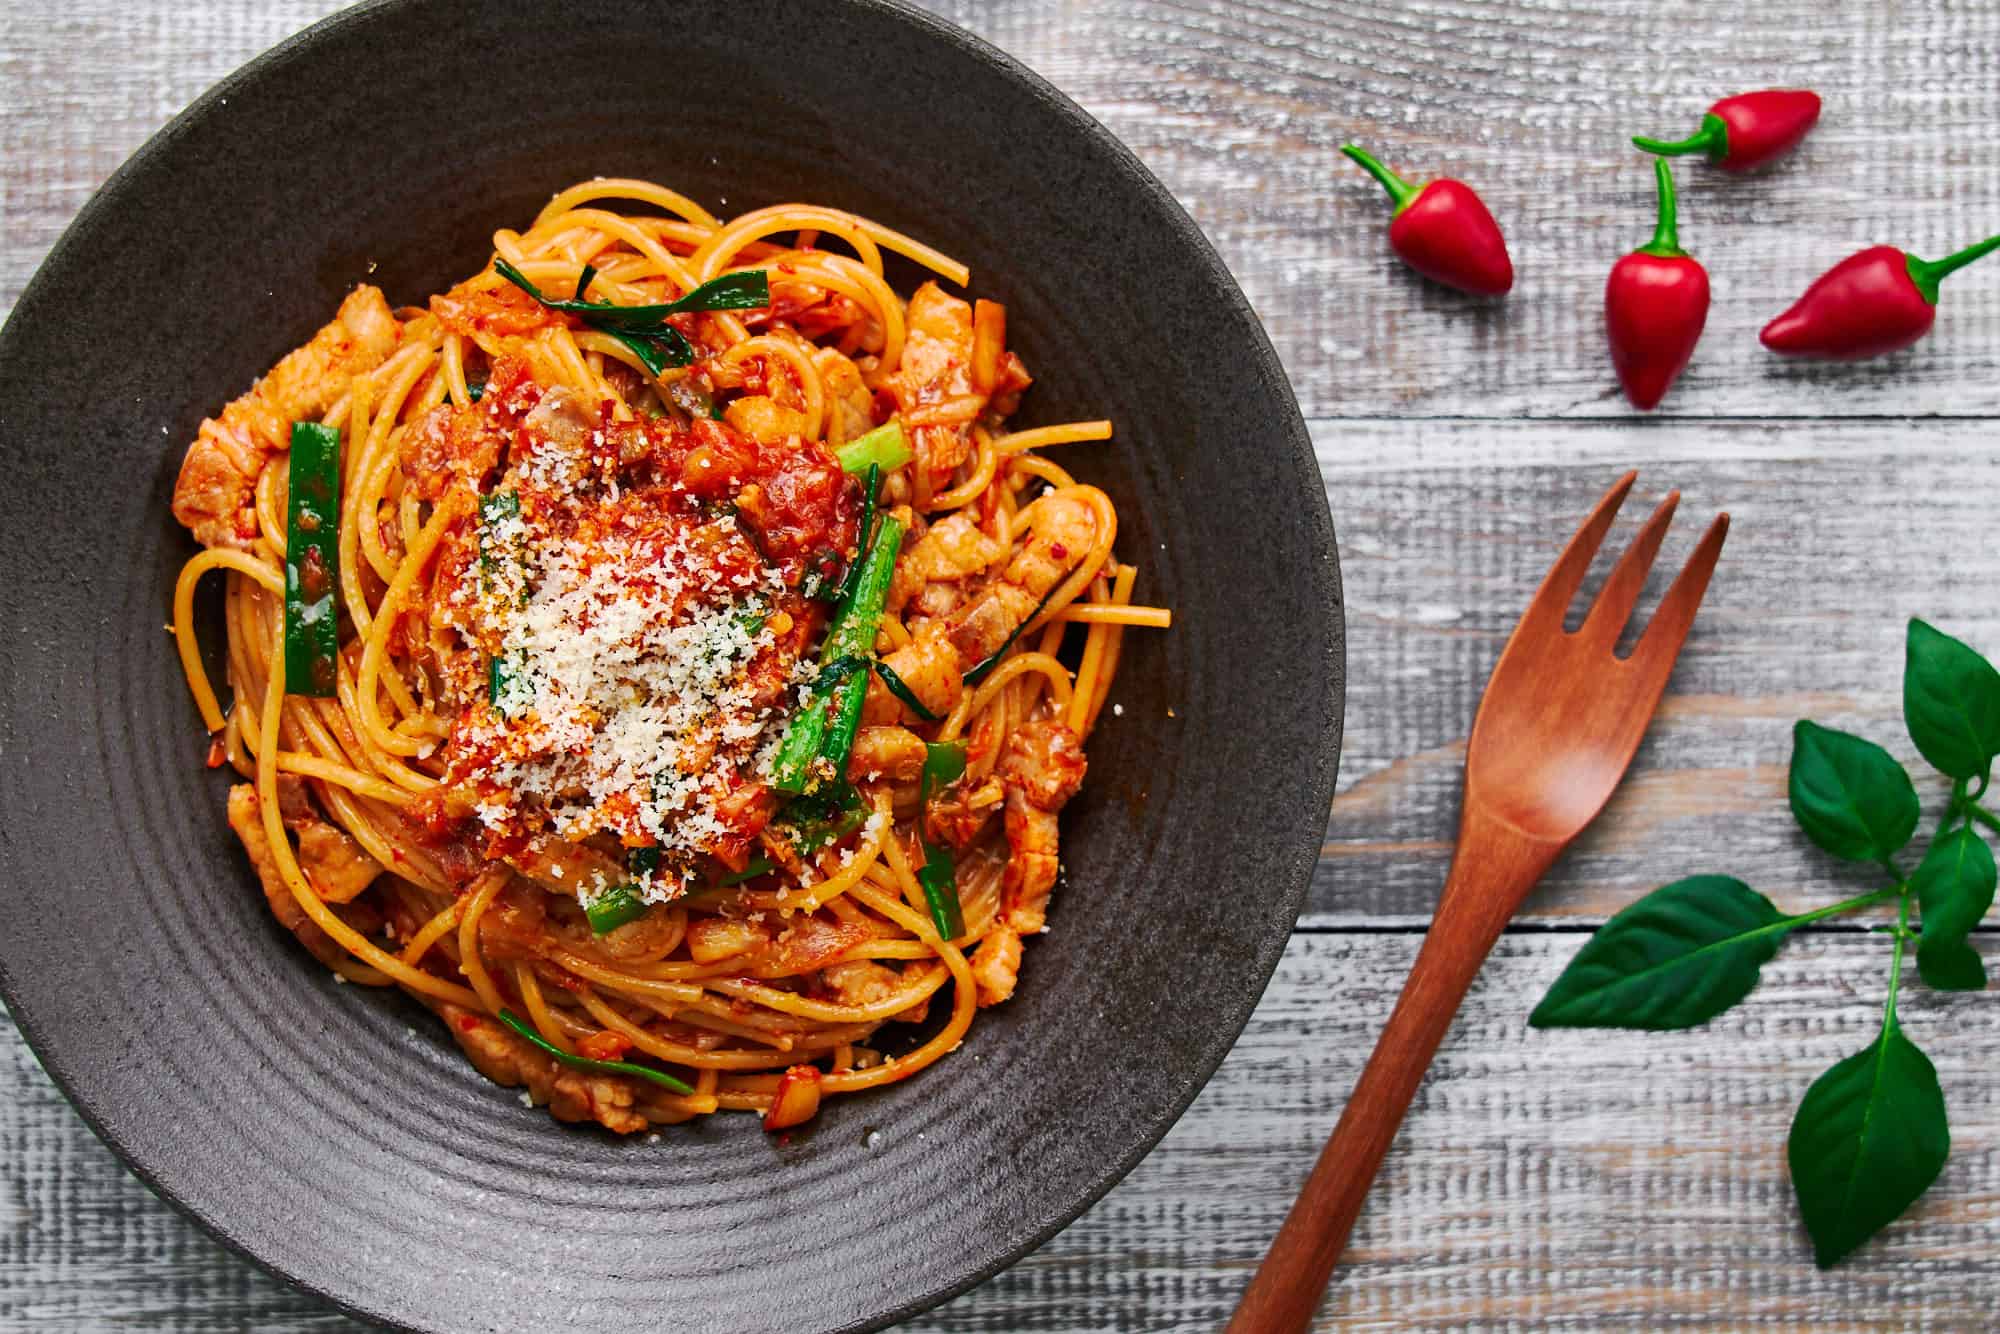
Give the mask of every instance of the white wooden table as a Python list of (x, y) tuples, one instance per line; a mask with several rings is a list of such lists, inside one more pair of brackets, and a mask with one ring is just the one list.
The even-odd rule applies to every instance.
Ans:
[[(1525, 1014), (1594, 924), (1654, 884), (1703, 869), (1736, 872), (1791, 909), (1844, 898), (1857, 882), (1793, 834), (1783, 798), (1790, 723), (1800, 715), (1866, 731), (1906, 758), (1898, 698), (1903, 623), (1918, 613), (1999, 655), (2000, 261), (1950, 280), (1934, 337), (1894, 360), (1846, 369), (1775, 364), (1754, 342), (1757, 328), (1835, 258), (1882, 240), (1934, 257), (2000, 228), (2000, 7), (1990, 0), (1670, 6), (1639, 0), (1256, 1), (943, 0), (937, 7), (1048, 75), (1139, 152), (1214, 239), (1271, 331), (1311, 424), (1340, 539), (1348, 601), (1348, 747), (1312, 899), (1277, 976), (1240, 1045), (1179, 1127), (1124, 1184), (1042, 1251), (914, 1327), (958, 1331), (1207, 1329), (1220, 1324), (1333, 1119), (1415, 950), (1451, 849), (1464, 736), (1491, 661), (1563, 534), (1618, 471), (1641, 466), (1640, 504), (1677, 485), (1691, 517), (1728, 507), (1737, 519), (1723, 565), (1635, 772), (1592, 833), (1559, 865), (1477, 985), (1389, 1161), (1324, 1328), (2000, 1328), (2000, 999), (1907, 992), (1904, 1024), (1935, 1057), (1950, 1105), (1955, 1154), (1928, 1200), (1841, 1269), (1816, 1272), (1784, 1178), (1783, 1144), (1792, 1109), (1812, 1077), (1875, 1033), (1888, 945), (1851, 924), (1794, 939), (1750, 1002), (1703, 1032), (1660, 1036), (1530, 1032)], [(54, 1091), (10, 1028), (0, 1030), (0, 1331), (126, 1327), (171, 1331), (338, 1329), (350, 1323), (223, 1251), (130, 1178)], [(233, 67), (334, 7), (325, 0), (0, 0), (0, 310), (96, 185), (172, 113)], [(1787, 166), (1748, 181), (1683, 167), (1684, 242), (1711, 267), (1716, 303), (1696, 363), (1656, 417), (1636, 420), (1614, 393), (1598, 316), (1606, 267), (1651, 232), (1651, 171), (1622, 137), (1691, 129), (1712, 96), (1770, 85), (1815, 86), (1829, 99), (1822, 127)], [(1352, 136), (1417, 174), (1452, 173), (1479, 183), (1507, 226), (1521, 280), (1503, 306), (1472, 306), (1409, 278), (1385, 252), (1383, 198), (1335, 149)], [(1692, 541), (1689, 521), (1661, 564), (1675, 565)]]

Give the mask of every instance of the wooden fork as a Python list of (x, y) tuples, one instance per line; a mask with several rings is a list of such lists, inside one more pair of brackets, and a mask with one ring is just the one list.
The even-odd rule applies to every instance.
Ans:
[(1565, 614), (1637, 474), (1628, 472), (1601, 500), (1546, 576), (1494, 667), (1469, 740), (1462, 817), (1456, 853), (1435, 916), (1402, 994), (1331, 1136), (1228, 1326), (1230, 1334), (1273, 1334), (1306, 1330), (1378, 1169), (1471, 981), (1510, 918), (1561, 851), (1601, 810), (1627, 768), (1652, 715), (1708, 585), (1728, 528), (1728, 514), (1718, 515), (1666, 595), (1628, 659), (1613, 653), (1677, 506), (1678, 491), (1666, 497), (1617, 564), (1578, 631), (1564, 631)]

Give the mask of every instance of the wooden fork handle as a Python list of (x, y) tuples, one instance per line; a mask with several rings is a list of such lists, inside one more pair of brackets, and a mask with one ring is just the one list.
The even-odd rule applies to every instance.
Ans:
[(1526, 837), (1467, 808), (1458, 850), (1434, 919), (1396, 1005), (1337, 1124), (1228, 1326), (1229, 1334), (1294, 1334), (1307, 1329), (1372, 1183), (1415, 1094), (1475, 975), (1512, 914), (1561, 848)]

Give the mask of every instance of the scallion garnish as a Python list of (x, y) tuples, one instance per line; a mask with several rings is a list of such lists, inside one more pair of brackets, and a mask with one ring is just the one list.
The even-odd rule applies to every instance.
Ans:
[[(830, 684), (816, 680), (805, 706), (790, 720), (774, 765), (774, 787), (793, 796), (841, 778), (854, 742), (865, 694), (865, 679), (849, 671), (839, 673)], [(821, 662), (829, 669), (848, 657), (865, 658), (872, 650), (905, 527), (899, 519), (885, 514), (880, 521), (855, 574), (853, 587), (835, 610), (821, 650)]]
[(626, 345), (656, 378), (667, 368), (688, 365), (696, 358), (693, 347), (679, 330), (665, 322), (673, 314), (763, 308), (770, 304), (768, 276), (760, 269), (721, 275), (670, 303), (628, 306), (579, 299), (596, 275), (593, 267), (587, 265), (579, 276), (578, 299), (551, 299), (507, 260), (495, 259), (494, 270), (547, 309), (575, 316)]
[[(954, 939), (964, 934), (962, 908), (955, 882), (955, 859), (949, 846), (932, 840), (924, 833), (920, 840), (926, 861), (917, 872), (917, 880), (924, 892), (934, 925), (943, 939)], [(963, 742), (928, 743), (921, 777), (918, 819), (921, 834), (931, 795), (963, 777), (966, 765), (966, 750)]]
[(340, 432), (319, 423), (297, 422), (291, 431), (284, 611), (285, 687), (289, 693), (320, 697), (334, 696), (337, 688), (338, 626), (335, 573), (338, 567)]
[(942, 721), (943, 716), (932, 711), (922, 702), (896, 672), (883, 661), (877, 660), (872, 665), (876, 674), (891, 693), (923, 721), (933, 723)]
[(716, 882), (716, 887), (730, 887), (742, 884), (757, 877), (771, 872), (775, 866), (767, 857), (761, 856), (750, 858), (742, 869), (725, 875)]
[(489, 701), (495, 711), (505, 717), (509, 715), (502, 699), (513, 686), (525, 666), (525, 661), (510, 662), (505, 655), (495, 654), (489, 661), (488, 675), (489, 679)]
[(862, 473), (877, 466), (887, 473), (910, 462), (913, 455), (899, 420), (892, 420), (850, 441), (835, 451), (835, 457), (845, 472)]
[(832, 588), (830, 600), (839, 605), (850, 598), (859, 575), (862, 559), (870, 544), (870, 532), (877, 509), (882, 470), (878, 465), (870, 465), (865, 472), (863, 503), (857, 530), (856, 558), (849, 563), (841, 578)]
[(962, 679), (966, 685), (976, 685), (982, 680), (998, 665), (1022, 633), (1043, 611), (1057, 589), (1051, 587), (1027, 618), (1017, 625), (997, 649), (965, 672)]
[(609, 889), (585, 905), (586, 916), (593, 933), (600, 936), (642, 917), (649, 906), (637, 895), (634, 885), (618, 885)]
[(800, 856), (810, 856), (829, 843), (845, 837), (860, 827), (867, 819), (868, 809), (852, 785), (842, 781), (814, 794), (795, 797), (786, 806), (783, 813), (785, 823), (790, 827), (789, 841)]
[(693, 1095), (694, 1088), (666, 1072), (629, 1062), (599, 1060), (568, 1053), (548, 1041), (511, 1011), (503, 1008), (498, 1015), (499, 1020), (522, 1038), (564, 1064), (577, 1068), (644, 1078), (684, 1096)]

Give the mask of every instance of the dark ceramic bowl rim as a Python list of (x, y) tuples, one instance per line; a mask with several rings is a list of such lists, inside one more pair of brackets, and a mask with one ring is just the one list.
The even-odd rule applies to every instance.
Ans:
[[(1119, 161), (1193, 251), (1203, 257), (1213, 279), (1244, 318), (1252, 355), (1268, 393), (1286, 409), (1289, 461), (1307, 477), (1318, 475), (1307, 432), (1278, 357), (1248, 301), (1207, 238), (1166, 188), (1119, 139), (1045, 79), (990, 43), (902, 0), (846, 0), (851, 4), (886, 13), (1004, 73), (1066, 119), (1076, 132)], [(24, 289), (14, 310), (33, 309), (49, 274), (72, 248), (81, 247), (102, 219), (127, 206), (128, 181), (191, 125), (213, 114), (240, 88), (261, 78), (267, 68), (308, 53), (326, 38), (382, 14), (429, 0), (366, 0), (313, 23), (223, 77), (145, 141), (86, 202), (50, 250)], [(1254, 1008), (1254, 999), (1234, 1021), (1211, 1026), (1184, 1096), (1140, 1128), (1129, 1150), (1106, 1161), (1083, 1193), (1055, 1210), (1020, 1243), (986, 1259), (949, 1283), (909, 1297), (856, 1329), (880, 1329), (907, 1320), (971, 1289), (1047, 1243), (1124, 1178), (1176, 1124), (1234, 1047)], [(251, 1239), (235, 1235), (227, 1219), (211, 1216), (160, 1182), (145, 1150), (136, 1150), (107, 1128), (88, 1102), (75, 1092), (69, 1063), (41, 1030), (33, 1013), (20, 1007), (6, 958), (0, 955), (0, 990), (19, 1030), (47, 1073), (87, 1125), (153, 1193), (224, 1246), (288, 1285), (364, 1321), (417, 1331), (386, 1314), (351, 1304), (330, 1290), (261, 1257)], [(1305, 572), (1333, 633), (1328, 666), (1340, 693), (1331, 703), (1331, 723), (1314, 742), (1322, 782), (1313, 795), (1323, 808), (1333, 797), (1344, 707), (1344, 637), (1337, 558), (1330, 516), (1323, 503), (1305, 506), (1297, 515), (1311, 527), (1307, 543), (1326, 558)], [(1286, 853), (1292, 886), (1280, 901), (1286, 920), (1295, 920), (1307, 897), (1315, 850), (1301, 847)], [(1274, 972), (1290, 933), (1272, 930), (1262, 941), (1251, 964), (1260, 994)], [(0, 327), (0, 360), (4, 360), (16, 320)]]

